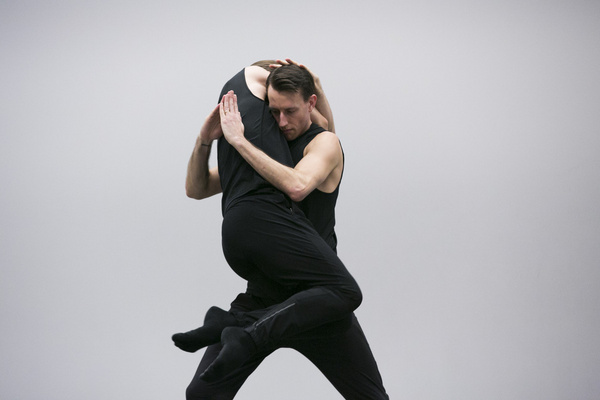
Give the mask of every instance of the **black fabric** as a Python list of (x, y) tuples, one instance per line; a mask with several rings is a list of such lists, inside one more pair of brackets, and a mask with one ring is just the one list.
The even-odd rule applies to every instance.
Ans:
[(293, 293), (293, 295), (275, 306), (255, 322), (249, 330), (258, 345), (264, 346), (349, 315), (363, 300), (358, 285), (335, 253), (316, 232), (303, 214), (292, 210), (284, 196), (272, 194), (268, 196), (254, 196), (229, 208), (222, 224), (223, 251), (227, 262), (238, 275), (250, 282), (275, 284), (283, 288), (283, 293)]
[[(218, 150), (219, 172), (222, 182), (224, 199), (222, 233), (223, 252), (230, 266), (240, 277), (260, 287), (279, 286), (283, 292), (294, 295), (283, 302), (272, 306), (268, 313), (257, 320), (250, 333), (259, 346), (275, 343), (288, 337), (350, 315), (362, 302), (362, 295), (356, 282), (335, 253), (317, 233), (301, 211), (282, 193), (264, 181), (223, 137), (219, 142)], [(238, 105), (244, 125), (244, 135), (254, 144), (278, 161), (284, 158), (292, 159), (287, 144), (263, 101), (254, 96), (247, 86), (243, 70), (226, 83), (221, 93), (233, 90), (237, 96)], [(319, 312), (313, 310), (318, 304)]]
[[(319, 234), (335, 251), (337, 247), (337, 237), (334, 229), (336, 221), (335, 218), (335, 208), (339, 192), (339, 183), (335, 190), (331, 193), (326, 193), (316, 189), (307, 196), (303, 201), (298, 204), (300, 208), (311, 222)], [(316, 136), (325, 130), (316, 124), (312, 124), (308, 131), (292, 141), (288, 142), (293, 162), (295, 166), (303, 157), (305, 148)]]
[[(293, 166), (292, 160), (286, 140), (280, 133), (276, 122), (270, 113), (268, 108), (263, 100), (258, 98), (251, 92), (246, 83), (244, 69), (238, 73), (224, 85), (219, 100), (231, 89), (237, 94), (238, 106), (245, 129), (244, 135), (251, 143), (282, 164), (289, 166)], [(218, 166), (222, 192), (222, 211), (224, 215), (226, 210), (234, 204), (250, 195), (257, 195), (273, 191), (274, 187), (261, 177), (222, 136), (218, 141)]]

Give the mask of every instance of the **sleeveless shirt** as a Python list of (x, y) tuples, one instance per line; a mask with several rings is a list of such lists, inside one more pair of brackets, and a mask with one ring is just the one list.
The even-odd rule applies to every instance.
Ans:
[[(245, 73), (243, 69), (226, 83), (222, 89), (219, 101), (229, 90), (233, 90), (237, 96), (238, 106), (244, 126), (244, 136), (255, 146), (259, 148), (276, 161), (288, 166), (293, 166), (291, 157), (287, 142), (281, 133), (265, 102), (253, 94), (248, 87), (245, 77)], [(223, 136), (218, 141), (218, 167), (222, 191), (222, 210), (223, 216), (229, 208), (247, 196), (270, 193), (281, 193), (257, 173), (227, 141)]]
[[(337, 238), (334, 230), (335, 224), (335, 207), (338, 197), (340, 183), (332, 193), (326, 193), (316, 189), (312, 192), (303, 200), (298, 205), (312, 224), (318, 233), (335, 252), (337, 244)], [(303, 157), (305, 148), (317, 135), (326, 130), (321, 127), (313, 123), (307, 131), (296, 139), (288, 142), (292, 156), (293, 161), (295, 166)]]

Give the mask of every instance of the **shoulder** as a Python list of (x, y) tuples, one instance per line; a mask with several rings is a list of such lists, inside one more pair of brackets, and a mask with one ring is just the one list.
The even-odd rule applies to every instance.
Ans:
[(250, 90), (255, 96), (259, 98), (264, 99), (266, 95), (266, 80), (270, 73), (261, 67), (257, 66), (249, 66), (244, 69), (244, 73), (247, 85)]
[(339, 140), (338, 136), (334, 133), (329, 131), (324, 131), (322, 132), (317, 134), (311, 141), (311, 143), (319, 143), (320, 145), (329, 146), (339, 146), (340, 141)]
[(340, 142), (338, 137), (335, 133), (328, 131), (323, 131), (315, 136), (306, 147), (306, 153), (314, 151), (319, 152), (328, 153), (332, 156), (341, 156), (341, 147)]

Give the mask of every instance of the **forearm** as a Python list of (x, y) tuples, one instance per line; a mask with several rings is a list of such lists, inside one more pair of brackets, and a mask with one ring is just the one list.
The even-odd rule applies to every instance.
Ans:
[(326, 129), (331, 132), (335, 133), (335, 129), (333, 115), (330, 105), (320, 82), (320, 79), (317, 77), (315, 81), (317, 99), (316, 108), (319, 112), (327, 121), (327, 125)]
[(326, 130), (329, 130), (328, 125), (329, 127), (328, 121), (315, 107), (311, 112), (310, 114), (311, 122), (315, 124), (320, 126)]
[(185, 187), (187, 196), (196, 199), (201, 199), (209, 197), (221, 191), (220, 185), (217, 174), (215, 178), (215, 173), (210, 171), (208, 163), (211, 151), (212, 141), (204, 141), (198, 137), (193, 151), (188, 164)]
[(267, 181), (290, 197), (293, 201), (301, 201), (310, 191), (310, 178), (299, 172), (274, 160), (243, 137), (241, 137), (232, 144), (243, 158)]

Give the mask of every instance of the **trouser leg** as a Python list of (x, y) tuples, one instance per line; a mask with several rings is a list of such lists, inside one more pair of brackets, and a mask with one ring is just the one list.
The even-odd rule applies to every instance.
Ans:
[(290, 342), (289, 347), (294, 348), (308, 358), (328, 379), (345, 399), (354, 400), (368, 399), (373, 400), (386, 400), (390, 398), (386, 393), (376, 362), (366, 338), (356, 318), (354, 315), (351, 327), (341, 334), (333, 336), (323, 336), (319, 338), (314, 336), (309, 339), (303, 337), (299, 340)]
[(271, 345), (276, 345), (283, 340), (312, 331), (316, 328), (348, 318), (349, 310), (344, 307), (344, 303), (339, 298), (337, 294), (326, 288), (311, 288), (294, 295), (285, 301), (271, 308), (249, 327), (245, 328), (259, 348)]
[[(240, 366), (222, 378), (214, 382), (208, 382), (200, 378), (202, 374), (214, 361), (217, 357), (222, 349), (222, 345), (218, 343), (207, 347), (195, 374), (186, 391), (186, 400), (193, 400), (209, 399), (216, 400), (224, 400), (233, 399), (245, 381), (252, 373), (273, 350), (265, 350), (258, 352)], [(245, 294), (241, 294), (232, 302), (230, 312), (240, 313), (244, 311), (249, 311), (263, 307), (268, 304), (255, 297)]]

